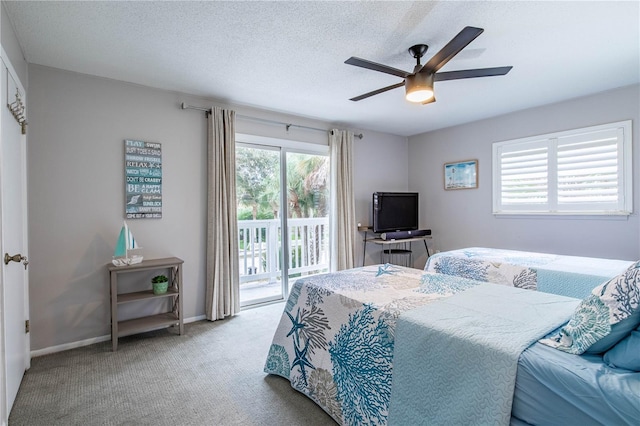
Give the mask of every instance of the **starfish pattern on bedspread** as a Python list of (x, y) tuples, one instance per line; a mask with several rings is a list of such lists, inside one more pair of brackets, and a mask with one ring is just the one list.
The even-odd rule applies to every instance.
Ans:
[(309, 346), (308, 341), (306, 343), (304, 348), (300, 349), (298, 345), (297, 339), (293, 339), (295, 357), (291, 367), (292, 371), (296, 365), (299, 367), (304, 384), (307, 386), (307, 376), (305, 366), (315, 370), (315, 367), (311, 364), (307, 358), (307, 354)]
[(385, 274), (393, 275), (395, 271), (393, 269), (390, 264), (384, 264), (386, 265), (379, 266), (378, 269), (376, 276), (377, 277), (378, 277)]
[(288, 337), (292, 335), (292, 334), (305, 326), (305, 324), (299, 321), (300, 315), (300, 309), (299, 307), (295, 319), (289, 312), (285, 312), (292, 322), (292, 327), (291, 329), (286, 336)]

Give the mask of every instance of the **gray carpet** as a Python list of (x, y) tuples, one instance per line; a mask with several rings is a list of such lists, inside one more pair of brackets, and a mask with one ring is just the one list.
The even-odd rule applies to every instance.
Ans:
[(243, 311), (235, 318), (214, 322), (202, 321), (185, 325), (185, 335), (179, 336), (172, 328), (119, 339), (119, 351), (111, 352), (111, 341), (45, 356), (34, 358), (30, 370), (26, 372), (9, 419), (9, 425), (269, 425), (335, 425), (334, 421), (310, 400), (292, 388), (287, 380), (262, 373), (264, 362), (284, 305), (281, 303)]

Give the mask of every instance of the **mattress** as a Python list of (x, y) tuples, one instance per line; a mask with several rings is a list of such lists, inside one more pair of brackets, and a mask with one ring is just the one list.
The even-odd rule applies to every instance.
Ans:
[(512, 425), (526, 424), (545, 425), (590, 425), (594, 424), (615, 425), (638, 425), (640, 420), (640, 373), (610, 368), (602, 362), (602, 357), (598, 355), (573, 355), (536, 343), (523, 352), (519, 360), (512, 411)]

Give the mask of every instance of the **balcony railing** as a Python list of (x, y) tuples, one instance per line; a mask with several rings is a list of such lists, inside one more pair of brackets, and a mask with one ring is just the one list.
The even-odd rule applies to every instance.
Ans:
[[(239, 220), (238, 225), (240, 277), (240, 284), (256, 281), (275, 282), (281, 278), (282, 252), (282, 232), (279, 218), (269, 220)], [(329, 222), (327, 217), (320, 218), (302, 218), (288, 219), (288, 232), (289, 250), (288, 254), (289, 276), (300, 276), (329, 271)]]

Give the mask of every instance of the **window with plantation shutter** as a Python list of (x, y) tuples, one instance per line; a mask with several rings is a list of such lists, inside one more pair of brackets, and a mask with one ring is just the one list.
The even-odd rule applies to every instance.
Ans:
[(509, 141), (493, 143), (493, 213), (498, 214), (560, 214), (627, 215), (632, 212), (631, 143), (631, 120), (621, 122)]

